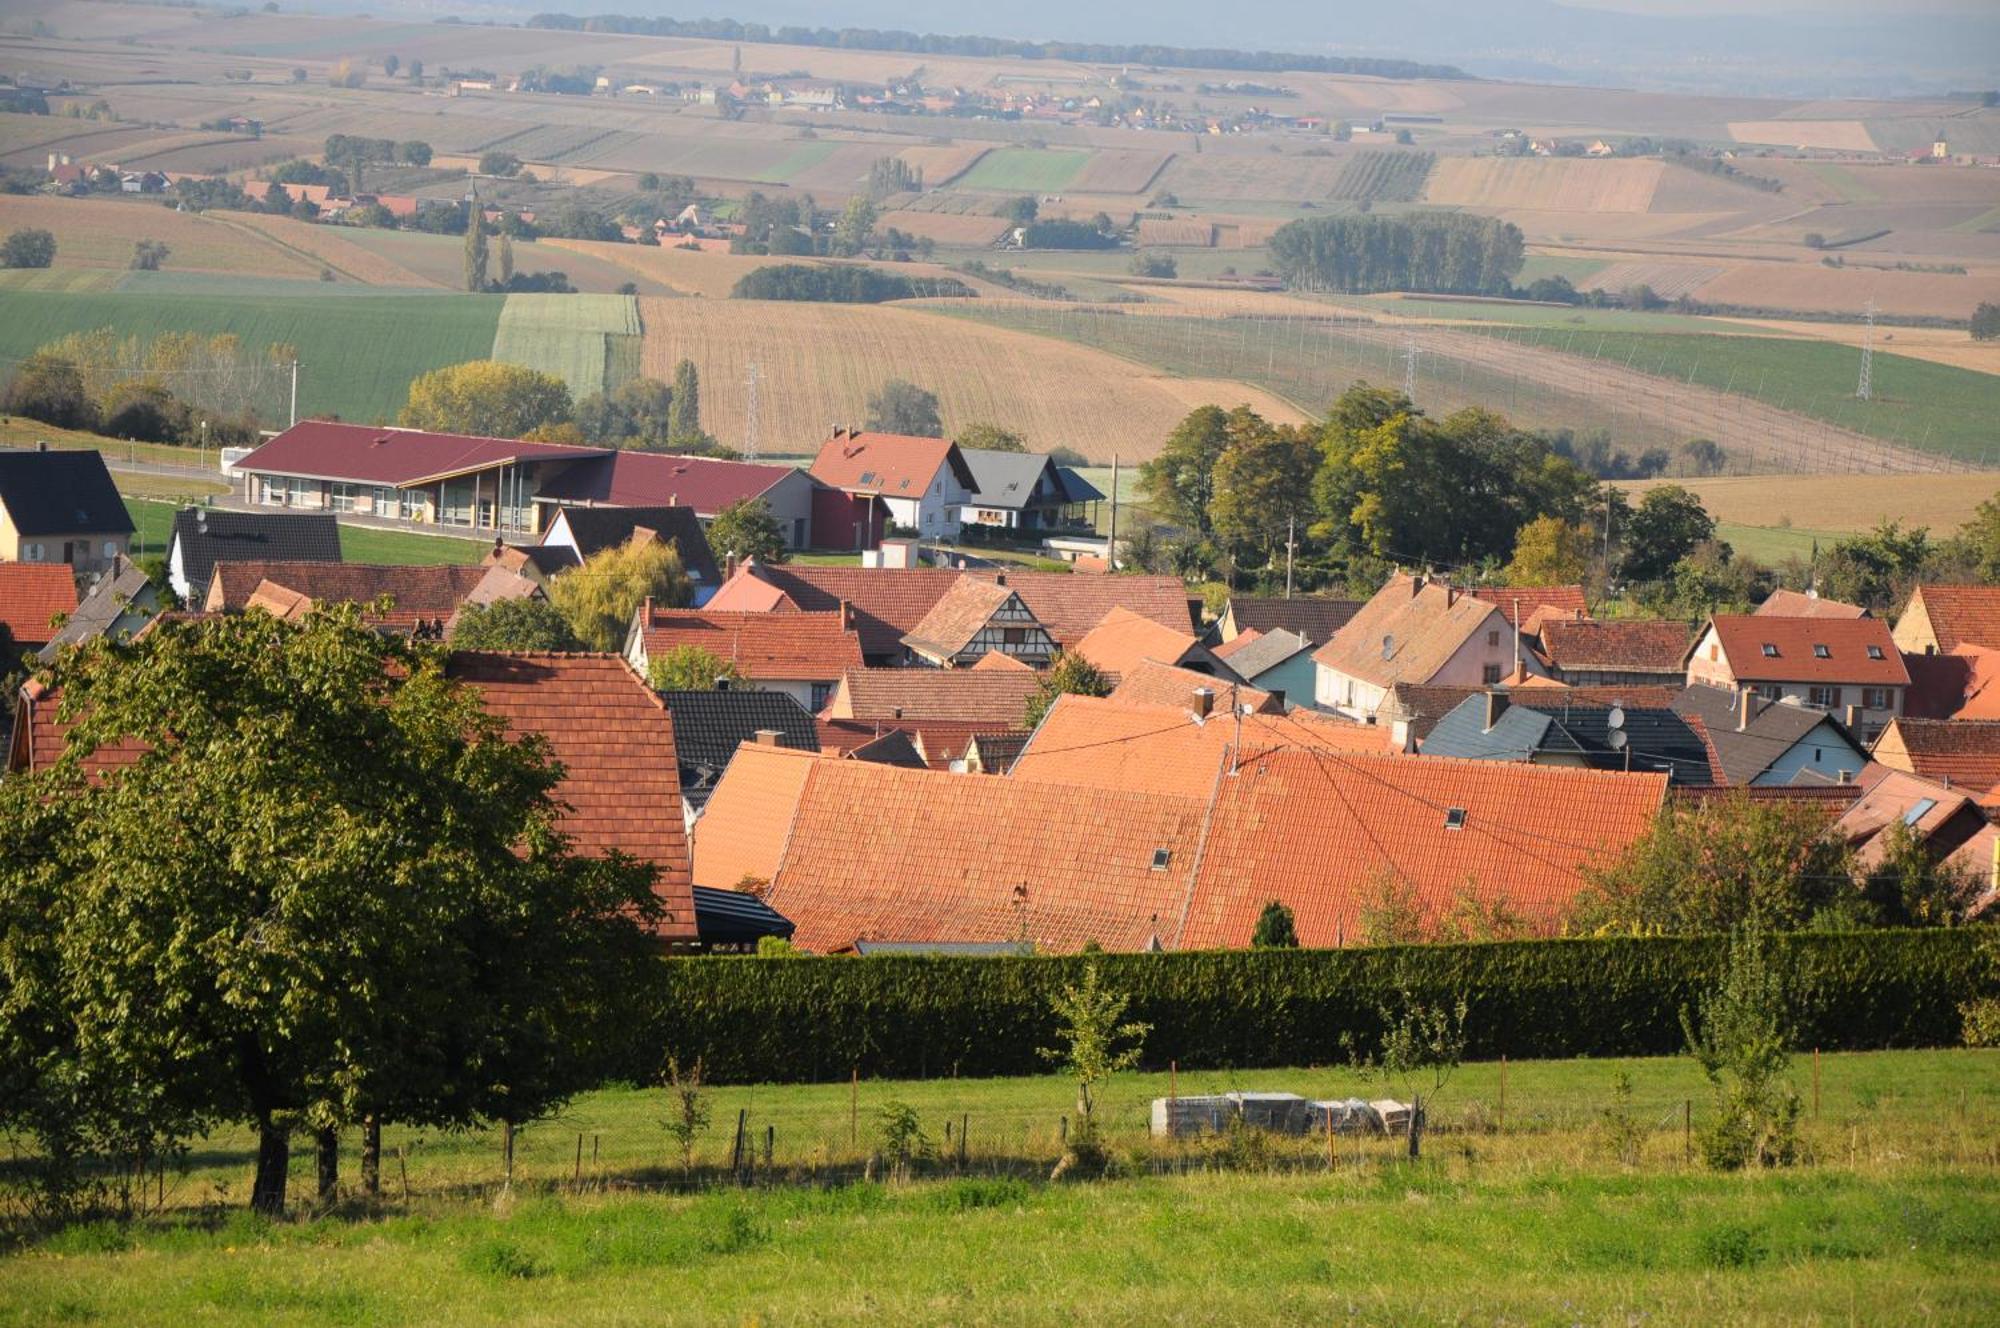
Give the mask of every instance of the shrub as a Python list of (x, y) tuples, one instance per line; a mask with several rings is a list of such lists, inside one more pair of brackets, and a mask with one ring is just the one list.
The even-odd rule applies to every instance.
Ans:
[(1716, 1170), (1740, 1170), (1748, 1166), (1788, 1166), (1797, 1160), (1800, 1099), (1784, 1076), (1789, 1069), (1792, 1034), (1790, 1015), (1791, 987), (1780, 965), (1771, 961), (1764, 940), (1753, 932), (1731, 939), (1727, 967), (1716, 985), (1700, 997), (1697, 1016), (1683, 1010), (1681, 1018), (1689, 1049), (1712, 1086), (1715, 1109), (1700, 1130), (1704, 1158)]
[[(1680, 1017), (1725, 967), (1728, 945), (1721, 937), (1612, 937), (1402, 947), (1103, 955), (1095, 958), (1107, 982), (1131, 997), (1127, 1018), (1152, 1025), (1142, 1064), (1159, 1068), (1176, 1059), (1183, 1069), (1327, 1063), (1337, 1057), (1343, 1031), (1367, 1054), (1379, 1050), (1385, 1027), (1379, 1006), (1391, 992), (1434, 1006), (1468, 995), (1466, 1059), (1676, 1054), (1686, 1048)], [(700, 1057), (716, 1082), (810, 1081), (865, 1074), (901, 1077), (1027, 1074), (1042, 1068), (1034, 1049), (1056, 1044), (1052, 996), (1079, 978), (1084, 958), (1039, 956), (991, 958), (804, 958), (780, 966), (727, 957), (677, 959), (659, 966), (650, 1036), (632, 1041)], [(1770, 952), (1785, 963), (1800, 998), (1792, 1012), (1798, 1044), (1834, 1049), (1959, 1045), (1964, 1025), (1959, 1006), (1990, 991), (1978, 946), (1990, 928), (1800, 934), (1772, 938)], [(657, 1063), (617, 1067), (629, 1080), (650, 1077)]]
[(0, 268), (47, 268), (51, 266), (56, 252), (56, 239), (49, 230), (37, 228), (28, 228), (11, 232), (4, 242), (0, 242)]
[(1022, 247), (1034, 249), (1089, 250), (1116, 248), (1117, 238), (1087, 223), (1065, 220), (1051, 219), (1031, 222), (1023, 230)]
[(26, 359), (14, 375), (0, 404), (5, 411), (58, 427), (88, 430), (97, 427), (98, 411), (88, 392), (82, 375), (74, 361), (45, 352), (37, 352)]
[(975, 294), (969, 286), (953, 278), (930, 278), (919, 281), (861, 266), (783, 264), (758, 268), (740, 278), (732, 289), (732, 298), (845, 303), (874, 303), (915, 298), (919, 296), (969, 297)]

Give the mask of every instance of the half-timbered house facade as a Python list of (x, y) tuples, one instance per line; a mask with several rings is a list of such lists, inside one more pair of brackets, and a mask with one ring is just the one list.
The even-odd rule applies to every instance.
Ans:
[(970, 667), (991, 651), (1039, 668), (1048, 664), (1058, 650), (1055, 641), (1014, 590), (1006, 585), (1004, 576), (992, 581), (962, 576), (902, 640), (914, 662), (944, 668)]

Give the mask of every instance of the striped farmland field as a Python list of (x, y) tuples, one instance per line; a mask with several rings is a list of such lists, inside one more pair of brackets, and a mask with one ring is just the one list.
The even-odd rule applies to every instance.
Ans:
[(599, 392), (613, 391), (639, 372), (641, 327), (637, 300), (631, 296), (518, 294), (506, 298), (493, 341), (492, 359), (524, 365), (564, 380), (576, 401)]

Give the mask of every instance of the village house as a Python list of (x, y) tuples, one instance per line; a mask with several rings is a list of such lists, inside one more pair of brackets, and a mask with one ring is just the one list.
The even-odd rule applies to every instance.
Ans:
[(1862, 741), (1836, 715), (1791, 700), (1770, 701), (1752, 686), (1732, 692), (1709, 686), (1689, 686), (1671, 700), (1673, 711), (1691, 722), (1697, 722), (1713, 753), (1722, 784), (1741, 787), (1782, 787), (1815, 784), (1851, 783), (1869, 762)]
[(970, 667), (989, 653), (999, 653), (1035, 667), (1047, 666), (1057, 651), (1055, 643), (1002, 575), (990, 581), (962, 575), (901, 641), (916, 662), (944, 668)]
[(723, 680), (720, 686), (697, 690), (666, 690), (659, 693), (673, 723), (685, 820), (690, 828), (696, 823), (719, 781), (739, 749), (746, 743), (775, 746), (808, 753), (820, 751), (817, 722), (793, 697), (781, 692), (734, 686)]
[(92, 450), (52, 450), (42, 447), (29, 451), (0, 451), (0, 562), (46, 563), (67, 566), (73, 575), (80, 578), (111, 571), (119, 558), (136, 552), (133, 523), (99, 452)]
[(956, 514), (962, 527), (1037, 536), (1080, 529), (1096, 530), (1095, 507), (1105, 496), (1072, 468), (1057, 466), (1050, 457), (1040, 454), (963, 449), (961, 453), (972, 475), (971, 496)]
[(983, 669), (943, 670), (858, 668), (843, 673), (819, 713), (823, 721), (855, 721), (867, 726), (955, 723), (987, 732), (1022, 728), (1029, 698), (1037, 688), (1038, 676), (1029, 669)]
[(1893, 720), (1873, 743), (1869, 754), (1876, 764), (1975, 792), (1983, 798), (2000, 786), (2000, 721), (1922, 720), (1903, 717)]
[(1690, 687), (1704, 686), (1734, 693), (1748, 687), (1766, 701), (1790, 701), (1843, 716), (1846, 726), (1868, 741), (1900, 713), (1910, 676), (1886, 624), (1876, 619), (1791, 618), (1717, 614), (1706, 626), (1685, 654), (1686, 680)]
[(63, 648), (103, 637), (116, 641), (128, 640), (161, 612), (160, 590), (141, 569), (121, 556), (111, 571), (101, 577), (39, 653), (41, 663), (53, 663)]
[(466, 565), (399, 565), (351, 564), (323, 561), (235, 560), (215, 562), (205, 594), (197, 598), (202, 611), (232, 613), (259, 609), (286, 620), (300, 617), (319, 605), (350, 603), (362, 607), (362, 620), (383, 631), (439, 639), (447, 635), (462, 608), (512, 599), (540, 598), (540, 584), (509, 569), (486, 563)]
[(1859, 618), (1871, 616), (1863, 607), (1821, 597), (1814, 588), (1803, 592), (1782, 588), (1773, 591), (1753, 612), (1753, 616), (1776, 617), (1841, 618)]
[(578, 564), (607, 549), (620, 547), (637, 537), (642, 543), (662, 539), (674, 547), (695, 591), (695, 602), (698, 607), (714, 594), (721, 584), (721, 574), (695, 508), (684, 506), (634, 507), (565, 507), (557, 507), (542, 534), (541, 549), (569, 549)]
[(1911, 655), (1949, 654), (1963, 647), (2000, 650), (2000, 586), (1919, 583), (1895, 625), (1893, 636), (1897, 648)]
[(647, 599), (636, 613), (627, 638), (625, 656), (639, 673), (646, 677), (651, 661), (682, 647), (696, 647), (722, 660), (757, 687), (786, 694), (810, 712), (819, 712), (846, 670), (862, 668), (861, 650), (850, 612), (745, 613), (660, 607)]
[(1572, 704), (1561, 689), (1519, 688), (1508, 691), (1495, 689), (1469, 696), (1435, 723), (1421, 743), (1422, 755), (1484, 761), (1512, 761), (1548, 766), (1664, 773), (1673, 785), (1706, 786), (1715, 783), (1705, 738), (1669, 707)]
[(1509, 612), (1519, 613), (1530, 601), (1531, 591), (1509, 594), (1505, 607), (1436, 579), (1399, 572), (1316, 652), (1315, 704), (1362, 720), (1374, 717), (1391, 688), (1403, 683), (1494, 687), (1510, 676), (1542, 676), (1546, 670), (1522, 647), (1521, 636), (1509, 619)]
[(1231, 639), (1210, 649), (1212, 656), (1245, 682), (1274, 694), (1282, 700), (1313, 706), (1316, 667), (1312, 658), (1313, 645), (1306, 638), (1280, 627), (1267, 630), (1249, 629), (1238, 633)]
[(1981, 884), (1983, 897), (1975, 904), (1974, 912), (1990, 908), (2000, 882), (2000, 830), (1993, 826), (1976, 791), (1878, 765), (1871, 773), (1858, 798), (1838, 819), (1829, 832), (1854, 849), (1857, 867), (1865, 872), (1881, 865), (1893, 840), (1891, 830), (1900, 823), (1923, 848), (1929, 860), (1962, 873)]
[(893, 526), (923, 539), (948, 540), (959, 537), (962, 511), (972, 496), (977, 481), (959, 448), (951, 440), (836, 428), (823, 444), (808, 473), (826, 489), (815, 496), (814, 523), (820, 548), (873, 549)]
[(1141, 663), (1148, 660), (1212, 676), (1225, 686), (1243, 681), (1236, 672), (1223, 662), (1188, 629), (1166, 625), (1122, 607), (1114, 607), (1102, 620), (1071, 647), (1071, 652), (1092, 664), (1113, 683)]
[(1534, 647), (1549, 676), (1569, 686), (1678, 685), (1684, 680), (1683, 660), (1691, 637), (1691, 623), (1671, 620), (1625, 619), (1604, 620), (1555, 618), (1543, 621)]
[(1281, 629), (1298, 636), (1314, 646), (1324, 644), (1360, 610), (1364, 601), (1303, 594), (1288, 597), (1231, 595), (1217, 623), (1217, 640), (1226, 644), (1245, 632)]
[(228, 509), (185, 507), (176, 512), (169, 537), (166, 562), (169, 585), (184, 605), (198, 606), (207, 598), (215, 566), (228, 562), (339, 563), (342, 558), (338, 525), (332, 515), (233, 511)]

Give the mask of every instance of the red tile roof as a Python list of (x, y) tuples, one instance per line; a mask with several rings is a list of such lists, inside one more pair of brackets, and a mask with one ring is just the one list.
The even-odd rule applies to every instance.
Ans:
[[(1173, 942), (1179, 949), (1246, 945), (1262, 907), (1275, 898), (1292, 908), (1302, 945), (1331, 946), (1361, 940), (1360, 909), (1375, 878), (1389, 872), (1414, 889), (1421, 909), (1432, 918), (1448, 912), (1462, 888), (1499, 896), (1514, 911), (1548, 926), (1584, 885), (1583, 867), (1607, 861), (1649, 828), (1666, 794), (1665, 775), (1613, 773), (1507, 763), (1281, 751), (1248, 763), (1221, 785), (1186, 920)], [(1446, 828), (1451, 809), (1464, 810), (1462, 829)]]
[(908, 720), (873, 720), (823, 719), (818, 722), (823, 754), (850, 755), (890, 732), (905, 733), (930, 769), (946, 770), (967, 755), (974, 738), (986, 739), (996, 736), (1018, 736), (1025, 739), (1028, 730), (1019, 727), (1020, 715), (1006, 720), (947, 721), (932, 719)]
[[(1498, 604), (1435, 579), (1397, 573), (1329, 640), (1314, 651), (1313, 661), (1340, 673), (1385, 688), (1400, 684), (1428, 684), (1478, 631), (1491, 629)], [(1535, 607), (1523, 599), (1521, 606), (1524, 613)], [(1503, 617), (1512, 611), (1512, 602), (1500, 610)]]
[(1008, 571), (1000, 576), (1061, 647), (1070, 648), (1119, 607), (1177, 631), (1191, 631), (1193, 624), (1185, 585), (1176, 577), (1143, 575), (1079, 576), (1072, 573)]
[(240, 612), (252, 606), (261, 585), (290, 595), (275, 597), (267, 592), (260, 605), (273, 613), (280, 598), (295, 598), (310, 603), (355, 603), (366, 607), (385, 596), (393, 602), (387, 612), (363, 614), (372, 623), (406, 629), (423, 620), (449, 621), (465, 603), (538, 594), (534, 583), (507, 568), (482, 563), (466, 565), (381, 565), (342, 563), (265, 561), (216, 562), (202, 607), (209, 612)]
[(53, 616), (73, 614), (79, 603), (72, 569), (66, 564), (0, 562), (0, 641), (11, 641), (15, 647), (40, 648), (53, 638), (57, 629), (50, 624)]
[(1543, 622), (1539, 635), (1543, 656), (1554, 666), (1563, 671), (1604, 672), (1609, 671), (1668, 674), (1680, 672), (1691, 638), (1691, 623), (1669, 620), (1594, 620), (1556, 619)]
[(573, 466), (541, 483), (536, 496), (545, 501), (585, 501), (620, 507), (685, 506), (708, 518), (735, 501), (764, 495), (796, 470), (790, 465), (619, 450), (601, 460)]
[(747, 879), (767, 884), (773, 879), (806, 778), (813, 765), (822, 759), (818, 754), (745, 742), (731, 758), (692, 831), (693, 882), (708, 888), (735, 889)]
[[(1885, 622), (1875, 619), (1794, 618), (1720, 614), (1711, 621), (1732, 674), (1740, 682), (1817, 682), (1906, 687), (1911, 679)], [(1767, 654), (1766, 646), (1775, 647), (1776, 655)], [(1880, 658), (1871, 657), (1870, 646)]]
[(983, 725), (985, 729), (1021, 727), (1029, 696), (1036, 690), (1040, 676), (1031, 671), (958, 669), (903, 668), (899, 669), (855, 669), (844, 674), (824, 709), (828, 718), (889, 722), (898, 720), (958, 722)]
[(1115, 607), (1094, 627), (1069, 648), (1112, 678), (1120, 677), (1145, 660), (1171, 665), (1178, 664), (1198, 643), (1193, 633), (1154, 621), (1122, 607)]
[(1132, 704), (1163, 705), (1185, 710), (1193, 708), (1195, 690), (1205, 688), (1215, 693), (1217, 709), (1227, 709), (1232, 697), (1260, 712), (1282, 713), (1284, 705), (1269, 692), (1244, 685), (1231, 686), (1208, 674), (1156, 661), (1142, 661), (1121, 676), (1110, 694), (1111, 699)]
[(1940, 651), (1949, 652), (1962, 645), (2000, 649), (2000, 586), (1922, 583), (1914, 591), (1912, 608), (1920, 601)]
[(1850, 619), (1868, 616), (1868, 610), (1859, 606), (1822, 598), (1816, 594), (1781, 588), (1773, 591), (1755, 610), (1753, 616)]
[[(23, 684), (14, 699), (14, 729), (6, 767), (10, 773), (25, 774), (46, 770), (63, 755), (72, 723), (60, 720), (61, 690), (32, 679)], [(84, 760), (84, 770), (93, 776), (130, 765), (147, 749), (144, 743), (122, 739), (100, 747)]]
[(798, 925), (794, 940), (809, 950), (835, 951), (863, 939), (889, 941), (1005, 941), (1026, 935), (1040, 949), (1072, 951), (1093, 940), (1113, 950), (1142, 950), (1154, 935), (1166, 939), (1182, 906), (1201, 844), (1202, 800), (1100, 790), (1085, 799), (1065, 785), (901, 769), (855, 761), (826, 762), (812, 766), (768, 901)]
[(618, 656), (458, 652), (449, 657), (447, 676), (477, 688), (486, 711), (504, 720), (514, 732), (542, 734), (565, 774), (553, 795), (565, 808), (558, 825), (581, 854), (592, 855), (618, 850), (659, 867), (654, 888), (666, 911), (658, 932), (666, 940), (692, 941), (696, 933), (672, 722), (659, 696)]
[(643, 647), (648, 660), (683, 646), (696, 646), (733, 663), (751, 680), (829, 682), (862, 665), (859, 639), (854, 629), (843, 626), (840, 613), (752, 613), (653, 608), (643, 631)]
[(368, 483), (405, 484), (457, 474), (518, 459), (581, 460), (610, 455), (601, 449), (308, 419), (296, 424), (266, 443), (238, 463), (240, 470)]
[(809, 471), (814, 478), (827, 485), (851, 492), (878, 493), (886, 497), (921, 499), (941, 469), (951, 465), (962, 487), (973, 489), (976, 482), (955, 443), (947, 439), (874, 432), (835, 430), (822, 446)]
[(1467, 593), (1501, 607), (1510, 624), (1520, 628), (1528, 627), (1537, 616), (1546, 619), (1584, 616), (1588, 612), (1584, 589), (1578, 585), (1552, 585), (1548, 586), (1477, 586), (1467, 588)]
[(962, 575), (902, 639), (904, 643), (934, 659), (947, 661), (964, 650), (997, 613), (1014, 599), (1013, 591), (996, 583)]
[(1925, 777), (1984, 792), (2000, 784), (2000, 721), (1964, 720), (1922, 720), (1900, 717), (1891, 721), (1870, 751), (1875, 761)]

